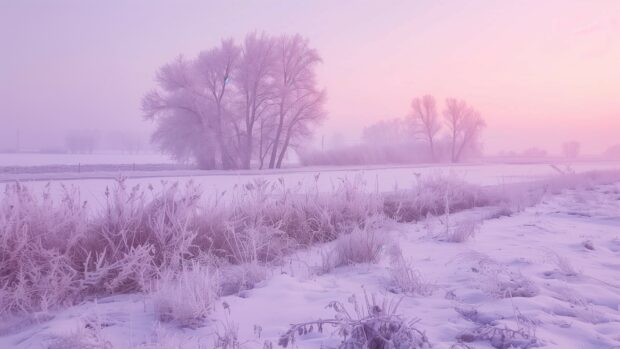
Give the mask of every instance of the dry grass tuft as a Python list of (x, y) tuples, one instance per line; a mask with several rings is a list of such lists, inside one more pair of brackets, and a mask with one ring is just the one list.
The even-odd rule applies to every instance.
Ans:
[(192, 263), (190, 266), (184, 267), (179, 271), (168, 271), (163, 273), (159, 280), (156, 282), (152, 296), (155, 313), (162, 322), (174, 322), (183, 327), (196, 327), (200, 325), (212, 311), (219, 292), (219, 278), (213, 272), (197, 263)]

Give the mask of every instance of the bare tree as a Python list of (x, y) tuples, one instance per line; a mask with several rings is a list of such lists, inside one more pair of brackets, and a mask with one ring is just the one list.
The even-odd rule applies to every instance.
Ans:
[(323, 107), (325, 100), (324, 91), (319, 90), (316, 85), (315, 67), (321, 60), (316, 50), (310, 48), (308, 40), (298, 35), (292, 36), (282, 36), (278, 38), (276, 48), (277, 64), (275, 74), (275, 103), (277, 107), (277, 124), (271, 149), (269, 168), (280, 167), (287, 150), (295, 138), (303, 136), (307, 128), (306, 124), (320, 121), (324, 116)]
[(481, 117), (479, 113), (468, 105), (465, 101), (450, 98), (446, 100), (446, 108), (444, 111), (444, 117), (448, 128), (450, 132), (451, 146), (451, 162), (459, 162), (465, 149), (476, 146), (477, 142), (482, 130), (487, 125)]
[(300, 142), (311, 135), (310, 126), (319, 123), (326, 116), (323, 108), (325, 101), (325, 91), (312, 91), (303, 94), (303, 97), (295, 99), (295, 103), (290, 110), (290, 115), (286, 118), (285, 123), (284, 141), (281, 146), (276, 164), (276, 168), (281, 168), (283, 160), (286, 154), (288, 149), (297, 148)]
[(431, 95), (424, 95), (422, 98), (413, 98), (411, 105), (412, 110), (411, 117), (417, 131), (423, 134), (424, 138), (428, 142), (431, 158), (434, 162), (436, 160), (435, 143), (435, 138), (441, 127), (438, 117), (435, 98)]

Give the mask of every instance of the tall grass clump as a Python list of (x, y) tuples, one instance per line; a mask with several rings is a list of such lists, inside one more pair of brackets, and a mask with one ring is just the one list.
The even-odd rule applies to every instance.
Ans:
[(60, 201), (56, 202), (52, 199), (48, 185), (40, 197), (36, 197), (25, 187), (19, 184), (5, 186), (4, 196), (0, 202), (0, 313), (17, 312), (31, 312), (48, 308), (57, 305), (71, 305), (80, 291), (77, 281), (80, 267), (81, 245), (87, 230), (87, 217), (84, 204), (76, 191), (63, 187)]
[[(620, 181), (620, 171), (565, 175), (525, 186), (485, 188), (469, 184), (453, 176), (419, 176), (413, 189), (385, 194), (368, 191), (361, 179), (337, 181), (328, 193), (319, 189), (317, 174), (313, 186), (288, 186), (283, 179), (275, 181), (255, 180), (228, 193), (205, 198), (199, 187), (190, 181), (185, 184), (163, 182), (159, 188), (131, 186), (122, 177), (106, 190), (104, 206), (93, 211), (76, 189), (61, 186), (59, 195), (53, 195), (50, 185), (37, 195), (20, 183), (7, 184), (0, 200), (0, 314), (29, 313), (67, 306), (89, 298), (124, 292), (148, 292), (155, 281), (163, 275), (170, 280), (174, 273), (191, 274), (187, 267), (196, 263), (228, 274), (233, 281), (219, 285), (224, 293), (235, 293), (253, 287), (267, 275), (266, 267), (280, 263), (289, 252), (318, 243), (334, 241), (335, 249), (325, 258), (331, 265), (376, 261), (385, 241), (380, 232), (381, 222), (390, 219), (406, 222), (432, 215), (443, 215), (477, 206), (507, 204), (513, 200), (507, 193), (527, 189), (528, 195), (539, 198), (566, 188), (588, 188), (595, 185)], [(459, 241), (471, 235), (472, 228), (458, 233)]]
[(192, 261), (205, 261), (233, 276), (225, 286), (226, 291), (231, 293), (250, 288), (266, 276), (263, 265), (281, 262), (284, 255), (294, 249), (333, 240), (356, 229), (363, 229), (368, 217), (380, 214), (381, 206), (378, 196), (365, 194), (359, 184), (344, 180), (335, 186), (331, 194), (320, 193), (317, 186), (311, 189), (287, 188), (282, 180), (275, 182), (257, 180), (236, 188), (224, 198), (220, 196), (211, 201), (204, 200), (199, 187), (190, 181), (185, 185), (163, 182), (159, 189), (137, 185), (130, 187), (125, 179), (121, 178), (106, 190), (104, 208), (91, 211), (86, 202), (81, 201), (78, 190), (63, 187), (60, 201), (53, 200), (49, 186), (39, 197), (19, 183), (7, 185), (0, 203), (0, 311), (15, 313), (24, 313), (66, 306), (86, 298), (126, 292), (147, 292), (154, 280), (167, 273), (188, 273), (185, 266)]
[(363, 184), (343, 180), (327, 194), (319, 191), (317, 185), (308, 189), (302, 189), (300, 185), (289, 189), (281, 179), (276, 182), (257, 180), (249, 183), (231, 194), (230, 200), (221, 201), (205, 210), (198, 218), (198, 243), (203, 249), (207, 249), (234, 264), (277, 261), (286, 253), (296, 248), (309, 246), (315, 243), (332, 241), (342, 235), (364, 227), (369, 216), (375, 216), (381, 214), (381, 200), (378, 195), (367, 194), (362, 189)]
[(153, 295), (153, 302), (155, 312), (161, 321), (168, 322), (174, 322), (183, 327), (194, 327), (200, 325), (205, 318), (211, 313), (219, 293), (219, 279), (217, 273), (198, 263), (195, 262), (183, 267), (180, 271), (165, 271), (155, 283)]
[(201, 196), (199, 188), (190, 181), (184, 188), (179, 188), (178, 182), (171, 185), (162, 182), (162, 189), (156, 192), (151, 186), (145, 191), (138, 185), (128, 188), (121, 178), (112, 189), (106, 189), (106, 206), (103, 212), (94, 215), (89, 224), (89, 230), (83, 242), (86, 252), (83, 265), (83, 284), (86, 293), (105, 293), (142, 291), (159, 270), (179, 268), (183, 260), (190, 259), (195, 256), (196, 251), (192, 251), (193, 242), (196, 236), (196, 229), (192, 224), (198, 208), (198, 201)]
[(489, 190), (476, 185), (470, 184), (455, 175), (439, 173), (431, 176), (417, 176), (417, 180), (412, 189), (395, 191), (386, 195), (383, 210), (387, 216), (401, 222), (409, 222), (422, 219), (429, 215), (439, 215), (456, 212), (466, 209), (493, 204), (499, 200)]
[(335, 262), (335, 267), (347, 265), (365, 263), (375, 263), (379, 261), (383, 247), (386, 243), (386, 238), (382, 233), (372, 229), (357, 229), (352, 232), (342, 236), (337, 240), (334, 248)]
[(405, 259), (401, 249), (397, 244), (392, 244), (389, 249), (390, 259), (390, 267), (389, 271), (390, 275), (391, 291), (395, 293), (402, 293), (412, 295), (417, 294), (426, 296), (432, 294), (433, 289), (431, 285), (424, 281), (419, 271), (413, 269), (412, 262)]
[(341, 337), (341, 342), (338, 348), (404, 348), (419, 349), (432, 348), (426, 334), (415, 327), (417, 321), (404, 318), (398, 311), (402, 299), (390, 299), (386, 297), (379, 301), (375, 295), (369, 295), (364, 291), (362, 302), (354, 295), (348, 298), (349, 307), (338, 301), (329, 302), (328, 307), (335, 312), (334, 318), (292, 324), (287, 332), (280, 337), (278, 344), (282, 347), (297, 347), (296, 343), (300, 337), (315, 333), (323, 333), (326, 327), (332, 327), (335, 333)]

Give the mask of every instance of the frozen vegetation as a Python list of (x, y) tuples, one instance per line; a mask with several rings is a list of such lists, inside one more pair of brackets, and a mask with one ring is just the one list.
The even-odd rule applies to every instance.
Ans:
[(614, 348), (620, 345), (620, 287), (617, 276), (620, 247), (620, 174), (617, 170), (564, 174), (527, 182), (482, 186), (464, 181), (462, 177), (436, 172), (411, 176), (409, 186), (379, 191), (362, 178), (336, 181), (327, 189), (320, 184), (320, 175), (315, 175), (312, 184), (294, 186), (284, 179), (252, 179), (217, 196), (205, 195), (194, 181), (139, 185), (120, 179), (103, 191), (103, 205), (95, 208), (82, 200), (79, 187), (61, 186), (59, 195), (50, 195), (52, 184), (36, 192), (23, 183), (7, 184), (0, 205), (0, 348), (273, 348), (277, 347), (406, 348)]

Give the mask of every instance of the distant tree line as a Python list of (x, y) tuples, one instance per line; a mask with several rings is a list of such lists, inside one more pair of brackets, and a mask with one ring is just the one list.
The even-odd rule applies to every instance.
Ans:
[(410, 111), (406, 117), (380, 121), (365, 128), (362, 135), (362, 143), (325, 151), (307, 150), (300, 153), (301, 163), (305, 165), (324, 165), (402, 163), (435, 162), (443, 161), (458, 162), (467, 157), (473, 157), (481, 154), (480, 136), (486, 124), (478, 111), (464, 101), (452, 98), (447, 99), (441, 115), (437, 107), (436, 99), (431, 94), (412, 99)]
[(193, 160), (203, 169), (217, 169), (280, 168), (289, 150), (298, 148), (311, 134), (313, 127), (324, 119), (325, 92), (317, 86), (315, 69), (322, 60), (316, 50), (311, 48), (308, 40), (299, 35), (270, 36), (266, 34), (250, 33), (241, 44), (237, 44), (231, 40), (223, 40), (220, 45), (202, 52), (190, 60), (182, 56), (163, 66), (157, 73), (157, 88), (144, 96), (142, 106), (145, 118), (158, 124), (151, 140), (162, 150), (180, 160)]

